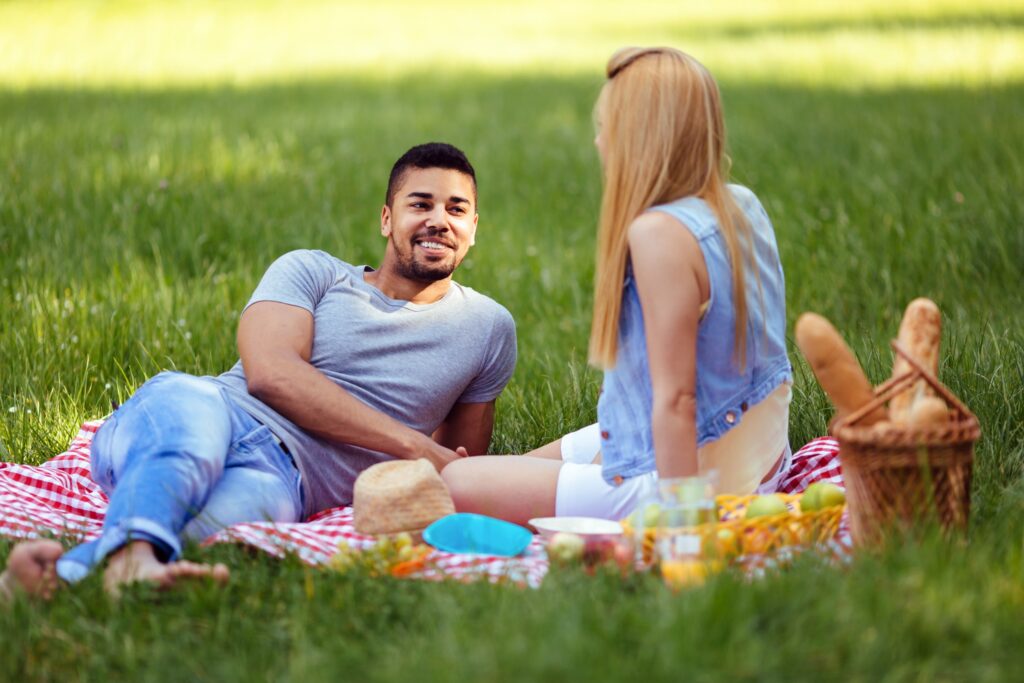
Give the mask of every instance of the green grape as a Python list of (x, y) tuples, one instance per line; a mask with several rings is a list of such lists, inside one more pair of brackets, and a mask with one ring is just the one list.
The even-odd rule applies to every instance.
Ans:
[(375, 545), (361, 550), (351, 547), (345, 542), (340, 542), (336, 554), (331, 558), (330, 565), (333, 569), (342, 573), (358, 569), (366, 572), (372, 576), (388, 575), (394, 567), (402, 563), (421, 559), (430, 554), (431, 550), (428, 546), (414, 543), (409, 533), (401, 533), (392, 537), (386, 536), (379, 536)]

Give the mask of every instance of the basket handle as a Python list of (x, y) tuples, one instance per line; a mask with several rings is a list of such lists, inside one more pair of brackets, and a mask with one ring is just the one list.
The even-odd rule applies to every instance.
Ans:
[(948, 404), (954, 407), (964, 416), (971, 416), (972, 414), (968, 408), (942, 383), (938, 379), (933, 373), (921, 364), (917, 359), (912, 356), (895, 340), (890, 342), (895, 352), (903, 358), (940, 396), (945, 399)]
[(955, 407), (964, 417), (973, 415), (961, 401), (926, 368), (906, 351), (895, 339), (890, 342), (896, 354), (903, 358), (911, 366), (911, 370), (903, 374), (888, 380), (874, 389), (875, 398), (862, 406), (844, 419), (837, 421), (831, 431), (834, 432), (843, 427), (855, 423), (919, 379), (923, 379), (951, 405)]

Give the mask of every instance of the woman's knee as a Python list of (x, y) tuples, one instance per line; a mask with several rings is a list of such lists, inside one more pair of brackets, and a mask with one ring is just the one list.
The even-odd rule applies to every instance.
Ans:
[(442, 469), (441, 476), (455, 504), (457, 510), (462, 509), (470, 501), (474, 490), (470, 483), (472, 476), (473, 467), (474, 463), (465, 459), (452, 461)]

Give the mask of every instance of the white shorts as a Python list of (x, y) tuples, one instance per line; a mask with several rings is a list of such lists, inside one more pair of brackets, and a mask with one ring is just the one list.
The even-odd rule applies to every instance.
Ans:
[(564, 435), (560, 442), (561, 455), (565, 463), (592, 464), (601, 447), (599, 425), (595, 423), (575, 431)]
[[(592, 463), (600, 449), (600, 429), (596, 423), (563, 436), (560, 443), (563, 465), (559, 474), (556, 491), (556, 516), (583, 516), (619, 520), (626, 518), (642, 501), (655, 498), (658, 493), (658, 476), (656, 471), (625, 479), (620, 485), (612, 485), (603, 480), (602, 465)], [(776, 492), (792, 463), (792, 453), (788, 445), (784, 448), (784, 458), (777, 471), (770, 480), (760, 484), (754, 493), (760, 494)]]
[(617, 486), (606, 483), (602, 475), (602, 465), (592, 463), (600, 449), (600, 431), (597, 423), (561, 437), (561, 448), (563, 463), (558, 479), (556, 493), (556, 516), (582, 516), (618, 520), (625, 518), (643, 501), (657, 496), (658, 472), (652, 472), (627, 479)]

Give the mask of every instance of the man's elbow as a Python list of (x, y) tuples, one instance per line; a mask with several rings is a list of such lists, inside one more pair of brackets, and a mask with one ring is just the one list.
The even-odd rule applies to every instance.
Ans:
[(257, 366), (252, 368), (245, 368), (247, 388), (249, 394), (264, 401), (272, 400), (279, 397), (286, 391), (288, 384), (287, 378), (284, 373), (276, 370), (272, 366), (264, 367)]

